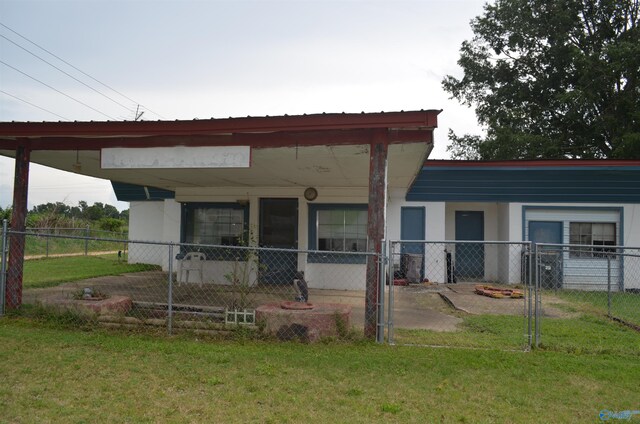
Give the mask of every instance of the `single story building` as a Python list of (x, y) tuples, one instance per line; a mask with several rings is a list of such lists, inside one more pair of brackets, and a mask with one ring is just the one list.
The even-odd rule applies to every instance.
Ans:
[[(366, 289), (373, 304), (377, 298), (375, 283), (378, 270), (375, 262), (339, 252), (381, 252), (383, 240), (428, 240), (435, 248), (406, 249), (402, 252), (421, 255), (421, 276), (437, 283), (456, 280), (522, 283), (524, 256), (511, 257), (505, 244), (488, 250), (483, 242), (532, 242), (604, 246), (586, 251), (565, 251), (557, 257), (555, 266), (563, 287), (587, 288), (592, 283), (593, 267), (601, 269), (608, 256), (612, 274), (622, 289), (640, 288), (638, 280), (624, 274), (624, 258), (604, 254), (615, 246), (640, 247), (640, 161), (519, 161), (489, 162), (428, 160), (439, 111), (252, 117), (186, 121), (0, 123), (0, 154), (17, 158), (14, 204), (25, 210), (29, 161), (64, 170), (111, 180), (118, 199), (131, 202), (129, 236), (131, 240), (233, 246), (247, 232), (256, 246), (311, 251), (328, 251), (331, 255), (299, 253), (287, 260), (269, 261), (267, 254), (260, 259), (287, 280), (303, 270), (310, 287), (332, 289)], [(169, 267), (166, 253), (132, 244), (129, 259)], [(224, 284), (220, 258), (210, 255), (204, 263), (202, 280)], [(350, 286), (335, 276), (337, 272), (353, 275)], [(185, 252), (182, 248), (174, 257), (176, 267)], [(16, 213), (14, 227), (19, 229), (20, 213)], [(475, 241), (465, 246), (458, 241)]]

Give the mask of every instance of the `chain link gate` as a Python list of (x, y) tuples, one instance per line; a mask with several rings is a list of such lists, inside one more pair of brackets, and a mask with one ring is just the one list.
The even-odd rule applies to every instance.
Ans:
[(386, 272), (387, 314), (387, 341), (392, 344), (465, 347), (495, 349), (529, 349), (531, 345), (535, 304), (534, 299), (535, 280), (530, 269), (535, 262), (530, 243), (446, 241), (441, 242), (423, 241), (390, 241), (387, 248), (389, 253)]

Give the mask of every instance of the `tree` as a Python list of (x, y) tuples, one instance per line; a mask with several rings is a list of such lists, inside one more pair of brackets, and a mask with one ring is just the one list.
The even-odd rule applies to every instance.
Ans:
[(442, 82), (445, 90), (464, 104), (476, 107), (477, 120), (486, 130), (486, 137), (450, 134), (451, 145), (449, 150), (454, 158), (509, 159), (562, 158), (640, 158), (640, 45), (639, 0), (496, 0), (495, 4), (485, 4), (484, 14), (471, 21), (474, 37), (461, 45), (459, 63), (465, 75), (460, 79), (448, 74)]

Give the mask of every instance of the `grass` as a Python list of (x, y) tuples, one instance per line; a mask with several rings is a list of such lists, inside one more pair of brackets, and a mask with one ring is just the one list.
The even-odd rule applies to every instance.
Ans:
[[(49, 237), (29, 235), (25, 237), (25, 256), (37, 256), (56, 255), (76, 253), (84, 253), (85, 249), (89, 252), (96, 252), (126, 250), (124, 242), (108, 242), (93, 240), (87, 240), (68, 238)], [(85, 234), (76, 234), (82, 236)]]
[(638, 409), (637, 382), (640, 377), (640, 363), (637, 356), (576, 352), (570, 353), (539, 350), (531, 353), (496, 351), (381, 346), (367, 343), (302, 345), (297, 343), (274, 343), (246, 341), (211, 342), (193, 337), (171, 338), (99, 331), (82, 332), (65, 329), (56, 324), (19, 318), (2, 318), (0, 322), (0, 407), (5, 422), (289, 422), (471, 422), (476, 423), (509, 422), (595, 422), (601, 409), (617, 411)]
[[(608, 313), (608, 297), (607, 292), (601, 291), (556, 290), (550, 293), (559, 298), (569, 301), (574, 308), (578, 311), (603, 315)], [(640, 325), (640, 293), (611, 292), (611, 315), (637, 325)]]
[[(52, 314), (37, 308), (23, 308), (23, 315), (0, 318), (0, 422), (261, 422), (265, 423), (328, 422), (430, 422), (459, 423), (598, 422), (599, 410), (638, 410), (637, 383), (640, 377), (640, 334), (608, 319), (601, 312), (601, 304), (567, 298), (566, 308), (579, 312), (567, 318), (544, 318), (541, 323), (542, 347), (528, 353), (504, 350), (521, 348), (524, 341), (524, 317), (492, 315), (458, 315), (464, 319), (458, 332), (444, 333), (421, 330), (396, 330), (396, 342), (491, 348), (479, 350), (378, 345), (362, 342), (329, 342), (312, 345), (258, 341), (250, 334), (239, 334), (231, 340), (209, 339), (192, 335), (173, 336), (122, 331), (113, 333), (96, 327), (94, 321), (70, 313)], [(25, 287), (41, 287), (90, 277), (148, 270), (149, 266), (118, 262), (115, 255), (28, 260), (25, 264)]]
[(24, 266), (24, 278), (23, 282), (24, 288), (38, 288), (55, 286), (62, 283), (81, 280), (87, 278), (153, 270), (160, 268), (155, 266), (146, 264), (128, 264), (125, 257), (118, 261), (117, 253), (105, 255), (95, 256), (77, 256), (37, 259), (25, 261)]
[[(632, 355), (640, 356), (640, 334), (636, 331), (602, 316), (583, 314), (575, 318), (552, 318), (544, 317), (541, 321), (541, 336), (540, 345), (541, 349), (573, 353), (588, 353), (593, 354), (606, 353)], [(395, 329), (394, 334), (394, 342), (398, 344), (407, 344), (502, 349), (523, 349), (526, 341), (523, 317), (497, 315), (469, 315), (464, 318), (457, 332), (439, 332), (424, 330), (413, 330)]]

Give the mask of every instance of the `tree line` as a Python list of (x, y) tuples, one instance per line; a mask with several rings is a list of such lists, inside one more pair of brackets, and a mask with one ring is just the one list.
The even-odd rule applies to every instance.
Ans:
[[(33, 207), (27, 214), (26, 226), (29, 228), (83, 228), (87, 226), (107, 231), (120, 232), (127, 229), (129, 216), (129, 210), (119, 211), (112, 205), (96, 202), (90, 205), (85, 201), (79, 201), (77, 206), (71, 206), (61, 202), (39, 204)], [(10, 206), (4, 209), (0, 206), (0, 219), (6, 219), (10, 222), (11, 219), (12, 207)]]

